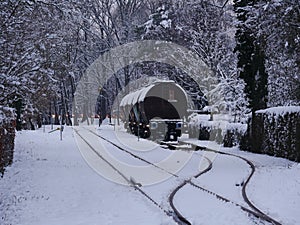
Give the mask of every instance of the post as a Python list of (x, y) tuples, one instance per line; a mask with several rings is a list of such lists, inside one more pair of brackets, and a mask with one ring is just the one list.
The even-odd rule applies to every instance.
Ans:
[(45, 133), (45, 115), (44, 113), (42, 121), (43, 125), (43, 133)]
[(53, 130), (53, 126), (55, 115), (53, 115), (55, 114), (51, 115), (51, 130)]
[(62, 123), (63, 115), (63, 111), (61, 108), (61, 114), (60, 127), (60, 139), (62, 142), (62, 137), (63, 127)]
[(116, 127), (116, 115), (114, 115), (114, 132), (116, 130), (115, 125)]
[(120, 113), (119, 115), (120, 108), (119, 104), (120, 104), (118, 96), (117, 97), (117, 125), (120, 126)]
[(140, 121), (138, 119), (138, 142), (140, 138), (140, 127), (139, 129), (140, 125)]
[(118, 84), (119, 82), (119, 81), (116, 75), (115, 76), (115, 80), (116, 88), (115, 86), (116, 90), (116, 94), (117, 108), (117, 116), (116, 114), (117, 118), (117, 123), (118, 127), (120, 125), (119, 116), (119, 103), (120, 105), (118, 93), (119, 91), (118, 92), (118, 87), (120, 88)]

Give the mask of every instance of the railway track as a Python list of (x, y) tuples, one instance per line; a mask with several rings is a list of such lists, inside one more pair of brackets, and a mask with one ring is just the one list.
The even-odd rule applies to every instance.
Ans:
[[(225, 155), (238, 158), (244, 161), (250, 166), (251, 170), (251, 172), (242, 186), (242, 195), (244, 200), (252, 210), (250, 210), (247, 208), (241, 205), (219, 195), (213, 192), (195, 184), (189, 180), (179, 185), (181, 187), (175, 189), (170, 196), (170, 201), (173, 201), (173, 199), (176, 193), (187, 184), (189, 184), (193, 186), (194, 187), (213, 195), (218, 199), (227, 202), (229, 202), (240, 208), (244, 211), (256, 217), (275, 225), (281, 225), (281, 223), (280, 223), (263, 212), (254, 205), (250, 200), (247, 195), (246, 190), (247, 186), (253, 175), (255, 171), (255, 167), (253, 163), (247, 159), (243, 157), (229, 153), (224, 152), (215, 150), (207, 149), (204, 148), (200, 146), (195, 146), (195, 145), (191, 148), (196, 149), (201, 149), (205, 151), (213, 152), (218, 154)], [(194, 176), (194, 178), (197, 178), (203, 174), (211, 170), (212, 168), (213, 163), (207, 158), (205, 158), (209, 161), (209, 165), (205, 170)], [(188, 143), (182, 142), (186, 144)]]
[[(134, 183), (124, 174), (113, 165), (104, 158), (97, 150), (93, 148), (89, 142), (82, 137), (77, 130), (75, 130), (76, 134), (88, 145), (95, 154), (103, 160), (114, 170), (132, 187), (145, 197), (157, 207), (164, 212), (167, 216), (172, 218), (176, 223), (182, 225), (187, 224), (191, 224), (191, 222), (181, 214), (174, 204), (174, 198), (177, 192), (186, 185), (190, 185), (198, 190), (205, 192), (217, 198), (218, 200), (227, 202), (232, 204), (238, 207), (242, 210), (255, 217), (275, 225), (282, 225), (275, 220), (264, 213), (252, 204), (247, 196), (246, 191), (246, 187), (249, 182), (255, 171), (254, 165), (248, 160), (240, 156), (232, 154), (219, 151), (211, 150), (206, 149), (205, 151), (211, 151), (216, 153), (230, 156), (239, 158), (247, 163), (251, 168), (251, 172), (244, 184), (242, 190), (242, 195), (245, 201), (251, 209), (247, 208), (205, 188), (198, 185), (191, 181), (192, 178), (197, 178), (206, 173), (212, 169), (213, 164), (207, 157), (203, 157), (209, 162), (207, 168), (188, 179), (185, 180), (176, 187), (172, 192), (169, 197), (169, 203), (173, 211), (168, 210), (164, 209), (150, 196)], [(91, 133), (96, 136), (107, 142), (115, 147), (119, 150), (124, 152), (134, 158), (150, 165), (176, 178), (180, 177), (176, 174), (170, 172), (163, 168), (125, 149), (113, 142), (93, 131), (89, 129), (83, 128)], [(199, 148), (199, 146), (194, 146), (194, 149)]]
[[(78, 130), (74, 129), (75, 133), (81, 138), (94, 153), (106, 163), (117, 173), (122, 177), (127, 184), (135, 190), (137, 191), (148, 200), (157, 207), (167, 216), (173, 219), (176, 223), (180, 225), (184, 225), (186, 223), (183, 223), (181, 219), (177, 217), (176, 213), (165, 209), (149, 195), (140, 187), (129, 178), (122, 172), (111, 163), (102, 156), (85, 138), (80, 134)], [(86, 129), (95, 135), (102, 138), (106, 141), (113, 145), (114, 146), (119, 148), (117, 149), (123, 150), (129, 154), (129, 151), (126, 150), (120, 147), (108, 140), (104, 138), (90, 130)], [(147, 162), (147, 161), (141, 158), (134, 154), (130, 154), (137, 159)]]

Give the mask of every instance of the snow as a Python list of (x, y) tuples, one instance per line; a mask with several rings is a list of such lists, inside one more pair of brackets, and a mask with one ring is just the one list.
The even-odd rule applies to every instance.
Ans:
[(210, 195), (203, 192), (197, 192), (197, 196), (193, 196), (189, 193), (195, 193), (195, 188), (190, 186), (186, 186), (179, 193), (175, 200), (175, 204), (180, 206), (179, 209), (183, 215), (186, 215), (193, 225), (207, 224), (212, 225), (228, 225), (226, 224), (235, 225), (246, 225), (255, 224), (246, 214), (237, 207), (232, 205), (231, 203), (226, 203), (218, 200)]
[(166, 28), (164, 29), (169, 28), (171, 27), (171, 20), (169, 19), (167, 20), (162, 20), (160, 23), (161, 26), (163, 26), (163, 28)]
[(33, 225), (62, 224), (66, 225), (71, 224), (99, 224), (102, 220), (104, 224), (131, 224), (132, 220), (137, 224), (172, 224), (169, 218), (165, 217), (158, 209), (131, 188), (113, 183), (106, 180), (93, 171), (83, 159), (74, 140), (72, 129), (68, 127), (64, 131), (64, 136), (63, 141), (59, 141), (59, 133), (44, 133), (40, 130), (36, 131), (24, 131), (17, 134), (15, 159), (12, 167), (8, 169), (3, 179), (0, 180), (0, 212), (1, 216), (0, 221), (0, 225), (12, 224)]
[(226, 125), (226, 129), (229, 130), (237, 130), (241, 133), (244, 134), (247, 130), (247, 124), (237, 123), (229, 123)]
[(300, 220), (299, 210), (300, 206), (300, 164), (281, 158), (276, 158), (271, 156), (255, 154), (241, 151), (236, 148), (229, 149), (225, 147), (224, 151), (242, 156), (250, 160), (254, 163), (256, 170), (253, 177), (250, 181), (248, 188), (248, 196), (256, 206), (266, 212), (272, 217), (285, 224), (290, 225), (299, 224)]
[(14, 111), (13, 109), (8, 107), (4, 107), (0, 105), (0, 124), (6, 121), (7, 120), (11, 120), (14, 116)]
[(175, 85), (184, 93), (186, 98), (187, 98), (187, 96), (183, 88), (175, 83), (174, 81), (170, 80), (158, 80), (154, 82), (156, 83), (136, 91), (128, 94), (129, 95), (124, 96), (120, 103), (120, 106), (123, 107), (128, 105), (131, 106), (135, 105), (137, 103), (143, 102), (144, 100), (147, 96), (152, 88), (156, 86), (155, 85), (163, 83), (170, 83)]
[(247, 124), (239, 123), (229, 123), (228, 120), (226, 120), (218, 118), (218, 115), (214, 116), (214, 119), (216, 119), (212, 121), (208, 120), (210, 119), (210, 115), (204, 115), (198, 114), (200, 115), (192, 115), (190, 118), (189, 127), (197, 128), (200, 127), (204, 127), (208, 129), (208, 130), (213, 129), (222, 129), (222, 135), (226, 135), (226, 131), (235, 131), (239, 133), (240, 134), (244, 134), (247, 130)]
[(244, 202), (241, 193), (241, 188), (240, 184), (245, 181), (245, 178), (249, 177), (250, 172), (250, 168), (247, 163), (242, 160), (234, 159), (230, 156), (221, 155), (217, 154), (214, 161), (214, 165), (211, 171), (201, 176), (195, 183), (201, 184), (203, 187), (221, 195), (226, 198), (232, 200), (236, 203), (239, 203), (240, 205), (247, 206)]
[[(300, 218), (295, 215), (299, 215), (300, 202), (299, 204), (300, 191), (299, 187), (300, 181), (299, 173), (300, 173), (299, 165), (296, 164), (286, 168), (286, 165), (275, 165), (267, 167), (263, 167), (258, 170), (253, 179), (254, 182), (250, 183), (249, 193), (249, 197), (255, 202), (259, 208), (265, 208), (269, 212), (272, 217), (278, 217), (281, 221), (285, 221), (284, 225), (285, 224), (299, 224)], [(260, 200), (268, 197), (269, 201), (262, 201)]]
[(255, 113), (265, 113), (279, 115), (285, 115), (283, 114), (291, 113), (300, 112), (300, 106), (281, 106), (279, 107), (274, 107), (262, 110), (255, 111), (257, 112)]
[[(51, 128), (47, 126), (45, 134), (42, 130), (17, 132), (14, 162), (7, 170), (0, 182), (0, 224), (44, 225), (61, 224), (67, 225), (100, 224), (176, 224), (173, 219), (166, 214), (132, 187), (114, 182), (99, 173), (98, 169), (113, 171), (101, 159), (84, 150), (87, 146), (69, 126), (64, 129), (62, 142), (58, 132), (48, 133)], [(167, 198), (173, 190), (186, 179), (191, 179), (196, 184), (212, 191), (237, 203), (249, 208), (242, 198), (241, 193), (241, 187), (236, 185), (248, 177), (251, 168), (242, 160), (234, 157), (218, 154), (212, 154), (202, 151), (169, 151), (152, 142), (135, 137), (109, 125), (104, 125), (99, 128), (91, 126), (85, 128), (75, 127), (102, 156), (114, 158), (115, 166), (127, 176), (142, 184), (141, 189), (146, 193), (166, 211), (171, 209)], [(300, 206), (300, 164), (284, 159), (241, 151), (236, 148), (224, 148), (220, 150), (245, 157), (256, 165), (256, 171), (247, 188), (247, 192), (250, 199), (258, 208), (283, 224), (292, 225), (300, 224), (300, 217), (298, 210)], [(204, 224), (268, 224), (251, 217), (234, 204), (223, 202), (211, 195), (187, 184), (174, 197), (174, 204), (177, 208), (193, 225)], [(154, 175), (165, 175), (164, 171), (157, 168), (149, 168), (143, 171), (147, 164), (132, 157), (93, 135), (90, 131), (100, 134), (111, 141), (122, 146), (131, 152), (167, 170), (176, 173), (178, 178), (169, 174), (160, 180), (152, 180)], [(213, 164), (212, 170), (197, 178), (191, 178), (208, 166), (208, 162), (203, 156), (209, 157)], [(200, 142), (218, 149), (219, 145), (207, 142)], [(136, 171), (132, 170), (131, 167), (136, 167)]]
[(137, 103), (137, 102), (141, 102), (145, 99), (146, 95), (154, 85), (151, 85), (143, 89), (130, 93), (123, 98), (120, 104), (121, 107), (123, 107), (127, 105), (133, 105)]

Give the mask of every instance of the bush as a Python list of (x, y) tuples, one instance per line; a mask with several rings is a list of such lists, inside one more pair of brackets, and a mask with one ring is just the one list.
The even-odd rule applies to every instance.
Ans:
[(220, 120), (214, 121), (209, 121), (209, 116), (205, 115), (197, 115), (199, 116), (194, 116), (191, 120), (189, 124), (189, 130), (190, 138), (197, 138), (200, 140), (208, 140), (215, 141), (220, 144), (222, 144), (226, 147), (231, 147), (239, 145), (247, 129), (247, 124), (235, 123), (229, 123), (225, 121)]
[(226, 126), (225, 135), (223, 141), (223, 146), (226, 147), (231, 147), (240, 145), (243, 137), (246, 132), (247, 128), (247, 124), (235, 123), (230, 123)]

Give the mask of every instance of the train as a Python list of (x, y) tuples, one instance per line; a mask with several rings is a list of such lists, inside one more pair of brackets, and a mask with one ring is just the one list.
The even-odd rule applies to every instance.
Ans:
[(130, 132), (142, 138), (148, 138), (154, 140), (166, 141), (167, 142), (178, 141), (178, 137), (182, 136), (183, 128), (186, 126), (185, 121), (187, 117), (188, 97), (185, 91), (182, 87), (171, 80), (165, 80), (161, 81), (158, 81), (151, 84), (136, 91), (130, 93), (123, 97), (120, 103), (120, 107), (125, 128)]

